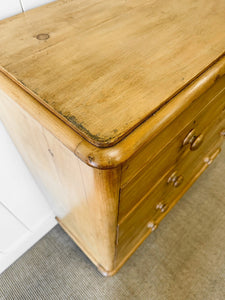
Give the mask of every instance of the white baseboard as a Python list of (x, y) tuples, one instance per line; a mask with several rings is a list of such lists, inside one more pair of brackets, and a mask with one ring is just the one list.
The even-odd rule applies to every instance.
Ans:
[(41, 191), (36, 184), (6, 131), (2, 123), (0, 121), (0, 139), (1, 143), (0, 152), (0, 234), (0, 274), (14, 262), (41, 238), (57, 224), (54, 214), (46, 199)]
[(5, 270), (30, 248), (39, 240), (53, 228), (57, 223), (53, 214), (49, 214), (44, 220), (42, 219), (38, 225), (31, 231), (24, 236), (22, 236), (14, 246), (5, 253), (0, 253), (0, 274)]

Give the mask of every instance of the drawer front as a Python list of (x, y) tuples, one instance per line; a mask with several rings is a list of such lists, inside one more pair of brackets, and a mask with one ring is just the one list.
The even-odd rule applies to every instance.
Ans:
[(225, 118), (225, 89), (220, 94), (211, 101), (177, 136), (148, 164), (133, 178), (128, 183), (121, 187), (120, 198), (119, 219), (120, 221), (139, 200), (150, 190), (153, 189), (162, 176), (171, 166), (177, 162), (187, 154), (192, 155), (193, 152), (200, 151), (204, 145), (208, 135), (212, 132), (212, 127), (222, 119)]
[(149, 162), (153, 160), (156, 155), (164, 148), (168, 145), (168, 143), (186, 127), (197, 115), (209, 102), (225, 88), (225, 76), (223, 76), (207, 91), (203, 94), (197, 99), (178, 117), (165, 128), (162, 132), (158, 134), (144, 147), (139, 151), (130, 159), (123, 165), (122, 172), (121, 184), (122, 186), (128, 182), (139, 172), (141, 168)]
[(218, 126), (218, 124), (207, 138), (205, 145), (201, 150), (201, 152), (194, 152), (193, 155), (186, 155), (182, 161), (176, 164), (165, 174), (157, 186), (136, 206), (118, 226), (118, 245), (117, 258), (119, 262), (133, 251), (157, 226), (159, 222), (169, 211), (180, 198), (199, 176), (207, 167), (210, 164), (220, 151), (220, 147), (224, 138), (221, 134), (221, 132), (225, 132), (225, 119)]

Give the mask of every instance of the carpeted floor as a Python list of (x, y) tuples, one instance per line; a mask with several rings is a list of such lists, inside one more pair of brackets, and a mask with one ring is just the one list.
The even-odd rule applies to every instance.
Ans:
[(0, 299), (19, 299), (23, 300), (30, 299), (83, 299), (97, 299), (118, 300), (122, 299), (161, 300), (225, 300), (225, 151), (223, 151), (217, 159), (198, 180), (162, 222), (159, 227), (139, 248), (115, 277), (104, 278), (59, 226), (55, 228), (0, 276)]

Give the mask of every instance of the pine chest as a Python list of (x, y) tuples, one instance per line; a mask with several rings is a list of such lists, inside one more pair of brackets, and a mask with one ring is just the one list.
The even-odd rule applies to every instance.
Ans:
[(155, 230), (160, 222), (198, 177), (213, 161), (220, 152), (225, 130), (225, 0), (206, 1), (200, 0), (170, 1), (118, 0), (110, 1), (96, 0), (61, 0), (0, 22), (0, 117), (37, 182), (45, 192), (60, 224), (104, 275), (113, 275), (125, 262), (146, 237)]

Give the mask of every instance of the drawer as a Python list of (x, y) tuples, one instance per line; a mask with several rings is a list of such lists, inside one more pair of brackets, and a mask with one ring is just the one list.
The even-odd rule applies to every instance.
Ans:
[(204, 147), (201, 148), (201, 152), (194, 152), (192, 156), (188, 155), (180, 162), (174, 165), (162, 178), (156, 187), (135, 207), (133, 209), (122, 222), (119, 222), (118, 229), (118, 260), (134, 251), (139, 244), (156, 228), (159, 222), (168, 212), (173, 206), (213, 160), (220, 151), (220, 147), (224, 138), (220, 133), (225, 129), (225, 120), (223, 120), (208, 137)]
[(122, 169), (122, 173), (121, 184), (122, 186), (128, 182), (139, 172), (142, 167), (155, 158), (155, 157), (162, 149), (166, 147), (171, 140), (176, 136), (193, 120), (194, 120), (200, 111), (225, 88), (225, 76), (223, 76), (208, 90), (200, 96), (184, 111), (178, 117), (168, 124), (168, 125), (163, 131), (158, 133), (152, 140), (148, 143), (130, 159), (124, 163)]
[[(142, 168), (140, 172), (126, 184), (121, 187), (120, 196), (119, 219), (120, 221), (139, 200), (150, 190), (154, 188), (154, 187), (166, 171), (175, 163), (179, 161), (181, 157), (183, 157), (189, 153), (189, 155), (194, 152), (199, 151), (204, 145), (208, 135), (209, 135), (216, 123), (220, 122), (221, 119), (225, 118), (225, 89), (220, 94), (215, 97), (182, 131), (150, 162)], [(195, 139), (195, 142), (190, 147), (191, 138)], [(193, 136), (199, 137), (197, 139)]]

